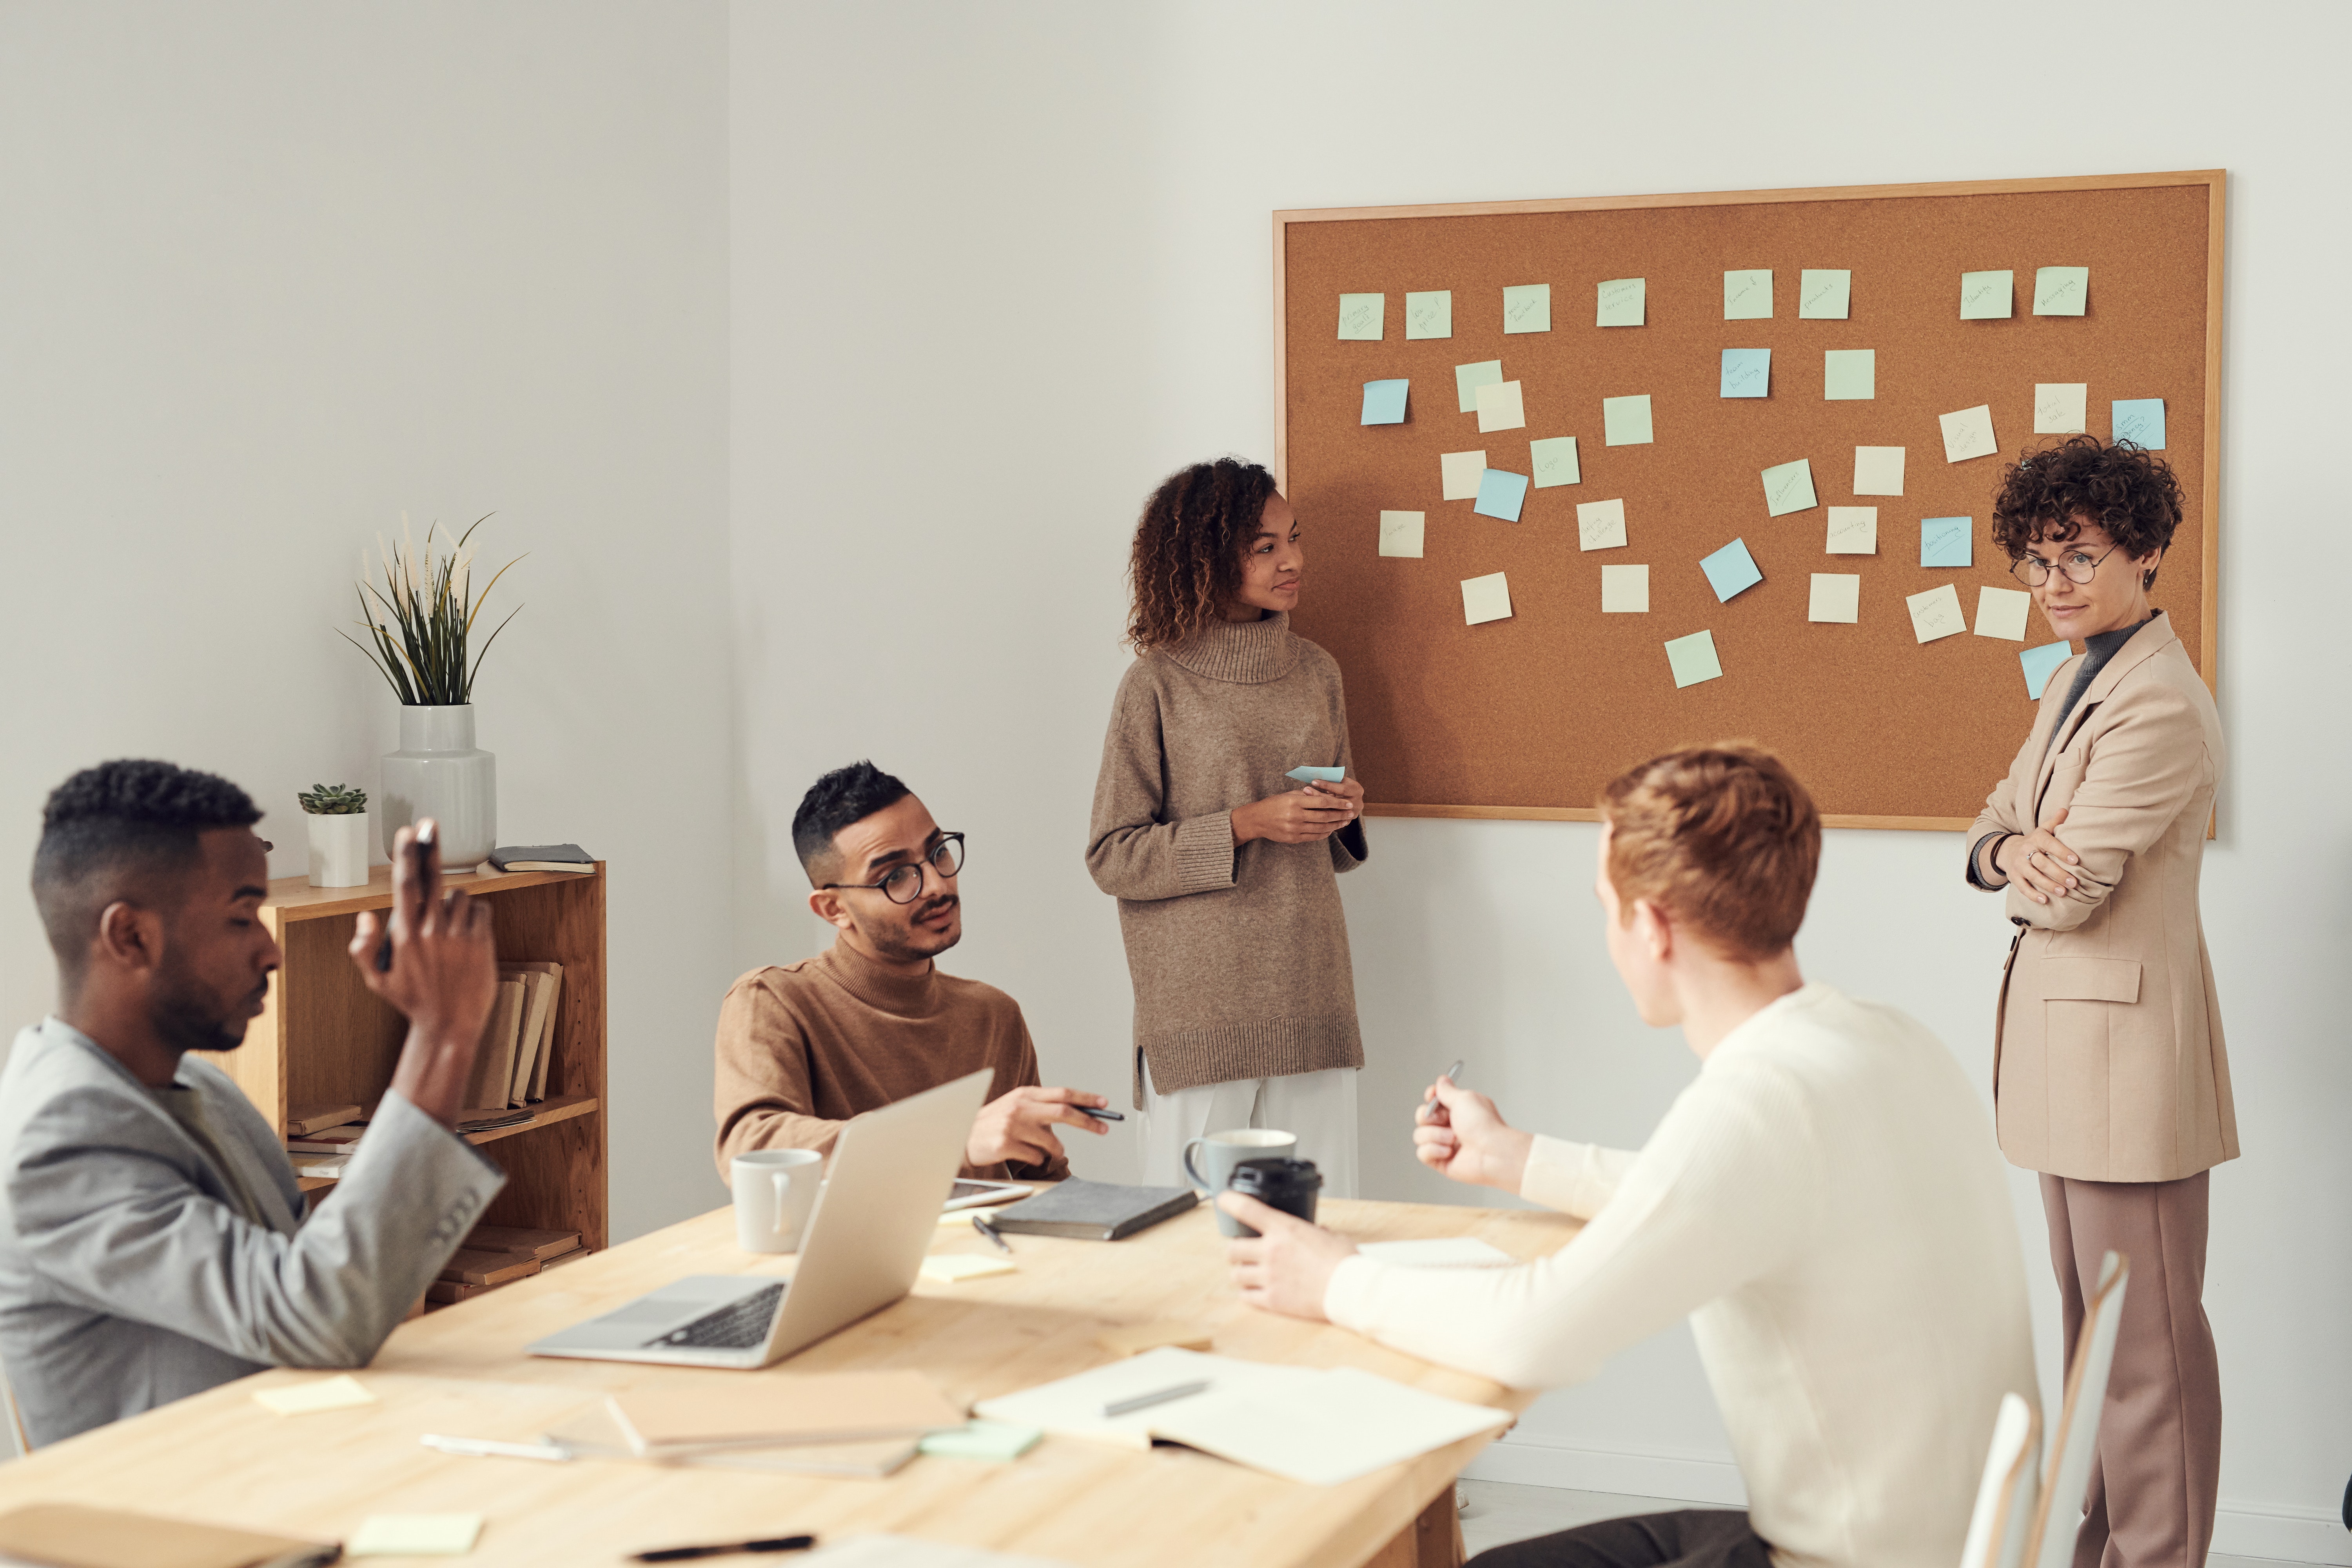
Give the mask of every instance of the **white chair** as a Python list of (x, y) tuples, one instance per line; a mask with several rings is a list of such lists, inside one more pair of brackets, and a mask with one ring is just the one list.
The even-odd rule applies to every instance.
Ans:
[(2038, 1412), (2022, 1396), (2011, 1392), (2001, 1402), (1962, 1555), (1960, 1568), (2020, 1568), (2040, 1491), (2036, 1462), (2039, 1457), (2040, 1423)]
[(2096, 1290), (2087, 1307), (2067, 1376), (2062, 1412), (2050, 1437), (2048, 1463), (2023, 1561), (2031, 1568), (2071, 1568), (2127, 1283), (2128, 1258), (2111, 1251), (2105, 1255)]

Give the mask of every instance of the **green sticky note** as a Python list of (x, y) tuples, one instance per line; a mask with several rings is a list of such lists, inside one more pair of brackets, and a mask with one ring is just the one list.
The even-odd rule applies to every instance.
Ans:
[(1458, 411), (1462, 413), (1475, 413), (1477, 407), (1476, 392), (1481, 385), (1498, 384), (1504, 380), (1499, 359), (1460, 365), (1456, 367)]
[(1847, 269), (1803, 269), (1801, 273), (1800, 301), (1800, 319), (1846, 320), (1850, 314), (1851, 271)]
[(2010, 319), (2012, 315), (2013, 272), (2008, 270), (1964, 272), (1961, 279), (1960, 320)]
[(1719, 678), (1722, 670), (1710, 631), (1703, 631), (1682, 637), (1666, 641), (1664, 645), (1675, 687), (1679, 689)]
[(1580, 468), (1576, 438), (1571, 436), (1530, 441), (1533, 488), (1550, 488), (1580, 483)]
[(1770, 319), (1773, 314), (1771, 269), (1725, 270), (1724, 277), (1724, 320), (1753, 320)]
[(1874, 350), (1825, 350), (1824, 400), (1874, 400)]
[(1550, 290), (1548, 283), (1507, 287), (1503, 290), (1504, 329), (1505, 333), (1548, 332), (1550, 329)]
[(918, 1451), (928, 1456), (1006, 1462), (1021, 1457), (1043, 1438), (1043, 1429), (1034, 1426), (975, 1418), (962, 1426), (928, 1434), (919, 1440)]
[(1408, 292), (1405, 296), (1405, 335), (1408, 340), (1445, 339), (1451, 337), (1451, 290), (1435, 291)]
[(383, 1514), (367, 1516), (344, 1545), (344, 1554), (351, 1557), (375, 1556), (463, 1555), (472, 1551), (482, 1527), (483, 1516), (478, 1512)]
[(1339, 297), (1338, 338), (1342, 341), (1380, 341), (1383, 338), (1385, 295), (1381, 293), (1343, 293)]
[(1602, 281), (1597, 286), (1597, 325), (1602, 327), (1638, 327), (1645, 324), (1645, 278), (1632, 278)]
[(1649, 395), (1603, 398), (1604, 445), (1612, 447), (1652, 443), (1654, 439), (1651, 402)]
[(1761, 479), (1768, 502), (1768, 515), (1776, 517), (1811, 508), (1818, 504), (1808, 458), (1761, 469)]
[(2088, 268), (2073, 267), (2047, 267), (2037, 269), (2032, 313), (2037, 316), (2082, 316), (2086, 312)]

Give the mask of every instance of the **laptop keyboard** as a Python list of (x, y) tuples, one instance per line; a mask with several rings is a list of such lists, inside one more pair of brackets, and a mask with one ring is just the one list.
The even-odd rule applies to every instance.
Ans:
[(648, 1347), (695, 1348), (723, 1350), (747, 1350), (758, 1348), (767, 1338), (785, 1286), (780, 1282), (693, 1321), (648, 1342)]

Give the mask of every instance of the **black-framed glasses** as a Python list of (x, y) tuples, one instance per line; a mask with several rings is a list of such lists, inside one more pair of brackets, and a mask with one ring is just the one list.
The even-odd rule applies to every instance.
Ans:
[[(2072, 551), (2062, 556), (2054, 568), (2077, 585), (2090, 584), (2097, 566), (2122, 547), (2118, 543), (2095, 559), (2079, 551)], [(2038, 587), (2046, 584), (2053, 566), (2028, 554), (2013, 562), (2011, 570), (2013, 575), (2029, 587)]]
[(944, 879), (957, 876), (964, 860), (964, 835), (961, 832), (943, 834), (939, 842), (922, 859), (898, 865), (875, 884), (824, 884), (824, 890), (881, 890), (891, 902), (903, 905), (912, 903), (921, 896), (923, 885), (923, 867), (927, 864)]

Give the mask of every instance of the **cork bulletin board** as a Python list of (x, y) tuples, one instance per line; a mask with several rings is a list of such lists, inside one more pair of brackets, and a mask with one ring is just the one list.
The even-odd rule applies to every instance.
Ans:
[[(1964, 829), (2009, 763), (2034, 712), (2021, 655), (2053, 641), (2035, 610), (2016, 638), (1980, 589), (2021, 590), (1990, 539), (1990, 504), (2004, 466), (2074, 421), (2063, 387), (2083, 388), (2082, 429), (2112, 439), (2116, 401), (2162, 402), (2164, 456), (2182, 483), (2187, 513), (2152, 594), (2210, 687), (2214, 672), (2223, 174), (2208, 173), (1276, 213), (1276, 473), (1304, 523), (1308, 586), (1293, 623), (1340, 663), (1358, 769), (1377, 815), (1590, 819), (1600, 785), (1628, 764), (1676, 745), (1745, 736), (1777, 749), (1809, 784), (1831, 826)], [(1482, 450), (1468, 470), (1505, 475), (1489, 500), (1507, 511), (1514, 479), (1564, 478), (1563, 447), (1532, 445), (1575, 438), (1577, 478), (1526, 488), (1515, 521), (1444, 495), (1443, 456)], [(1456, 367), (1492, 362), (1518, 390), (1523, 425), (1489, 392), (1491, 429), (1462, 406)], [(1962, 320), (1963, 273), (2011, 273), (2011, 314)], [(1943, 416), (1987, 409), (1994, 444), (1986, 454), (1948, 461)], [(1900, 494), (1857, 494), (1857, 447), (1903, 448)], [(1739, 540), (1762, 579), (1721, 600), (1701, 560)], [(1647, 566), (1647, 610), (1603, 611), (1603, 566)], [(1679, 686), (1665, 645), (1704, 631), (1721, 675)], [(1603, 400), (1647, 397), (1651, 440), (1611, 445)], [(1599, 325), (1602, 285), (1643, 279), (1642, 325)], [(1469, 625), (1464, 584), (1501, 574), (1510, 612)], [(1382, 512), (1422, 514), (1420, 554), (1382, 554)], [(1402, 420), (1365, 425), (1367, 382), (1407, 382)], [(1814, 620), (1814, 574), (1858, 579), (1826, 590), (1853, 597), (1852, 622)], [(1909, 601), (1923, 593), (1951, 610), (1963, 630), (1922, 641)], [(1831, 553), (1832, 512), (1849, 549), (1864, 507), (1875, 509), (1874, 553)], [(1622, 502), (1622, 546), (1605, 507), (1586, 516), (1601, 548), (1582, 548), (1580, 504)], [(1759, 304), (1752, 273), (1769, 269), (1770, 316), (1726, 316)], [(1814, 505), (1788, 482), (1796, 461), (1808, 463)], [(1836, 271), (1848, 274), (1844, 316), (1811, 313), (1834, 306)], [(1866, 396), (1858, 384), (1855, 350), (1872, 350)], [(1948, 534), (1965, 518), (1966, 565)], [(1450, 322), (1426, 296), (1449, 295)]]

